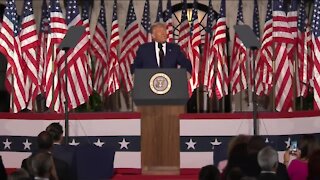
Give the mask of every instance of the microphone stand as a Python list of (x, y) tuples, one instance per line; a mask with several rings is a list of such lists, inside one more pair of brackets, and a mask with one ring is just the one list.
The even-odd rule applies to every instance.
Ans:
[(69, 141), (69, 120), (68, 103), (68, 89), (67, 85), (68, 81), (67, 72), (68, 74), (67, 62), (68, 64), (67, 60), (68, 58), (67, 54), (70, 48), (71, 47), (64, 47), (66, 48), (61, 49), (65, 51), (65, 63), (64, 61), (65, 65), (65, 104), (64, 102), (65, 106), (65, 144), (67, 145)]

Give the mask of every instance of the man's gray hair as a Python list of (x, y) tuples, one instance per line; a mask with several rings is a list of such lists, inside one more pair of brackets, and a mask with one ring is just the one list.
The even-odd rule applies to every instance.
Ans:
[(152, 33), (154, 28), (158, 27), (162, 27), (166, 28), (166, 24), (162, 22), (157, 22), (153, 24), (152, 24), (150, 28), (151, 28), (150, 31)]
[(262, 171), (271, 171), (275, 170), (276, 167), (277, 169), (278, 163), (278, 155), (277, 151), (272, 148), (273, 147), (268, 146), (260, 150), (257, 157), (259, 165), (260, 166)]

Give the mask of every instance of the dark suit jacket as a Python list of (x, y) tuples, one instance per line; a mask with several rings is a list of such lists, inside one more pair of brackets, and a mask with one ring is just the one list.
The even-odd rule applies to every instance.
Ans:
[(76, 169), (75, 165), (74, 148), (70, 146), (66, 145), (62, 145), (54, 144), (51, 150), (51, 152), (54, 158), (61, 160), (67, 163), (69, 170), (68, 168), (69, 176), (70, 180), (76, 179)]
[[(140, 46), (137, 52), (137, 55), (135, 59), (131, 70), (134, 74), (134, 70), (138, 68), (159, 68), (156, 57), (155, 42), (150, 42), (152, 43), (146, 43)], [(185, 68), (188, 72), (192, 73), (192, 67), (191, 63), (185, 56), (180, 49), (179, 45), (172, 43), (166, 43), (166, 49), (164, 61), (164, 65), (163, 63), (164, 68), (175, 68), (179, 65), (183, 68)]]
[(64, 145), (60, 145), (54, 144), (51, 150), (52, 155), (56, 158), (62, 160), (67, 163), (71, 167), (73, 165), (74, 153), (74, 148), (69, 146)]
[(262, 173), (258, 176), (257, 180), (280, 180), (280, 179), (276, 174), (270, 173)]
[(284, 164), (279, 162), (278, 164), (277, 171), (276, 173), (278, 177), (282, 180), (290, 180), (287, 170), (287, 168)]

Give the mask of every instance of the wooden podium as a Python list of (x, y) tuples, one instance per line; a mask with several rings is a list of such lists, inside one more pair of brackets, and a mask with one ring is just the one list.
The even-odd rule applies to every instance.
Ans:
[(180, 173), (180, 146), (179, 115), (185, 112), (185, 104), (188, 99), (187, 84), (186, 71), (181, 69), (137, 69), (135, 72), (135, 84), (133, 94), (133, 98), (141, 114), (141, 155), (142, 173), (145, 174), (171, 175)]

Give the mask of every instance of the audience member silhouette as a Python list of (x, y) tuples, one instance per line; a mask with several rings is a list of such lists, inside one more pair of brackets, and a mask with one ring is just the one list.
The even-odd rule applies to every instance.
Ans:
[(22, 169), (18, 169), (12, 173), (8, 176), (8, 180), (32, 180), (27, 171), (21, 168)]
[(6, 172), (2, 159), (1, 155), (0, 157), (0, 179), (3, 180), (1, 179), (6, 180), (7, 179), (7, 175)]
[(199, 173), (199, 180), (220, 180), (220, 173), (218, 169), (213, 165), (209, 165), (202, 167)]
[(267, 146), (259, 151), (258, 156), (258, 163), (261, 168), (261, 172), (259, 176), (258, 175), (258, 180), (280, 180), (276, 173), (278, 164), (278, 154), (276, 150), (269, 146)]
[(227, 176), (226, 179), (227, 180), (242, 180), (245, 175), (244, 174), (240, 168), (239, 167), (235, 167), (233, 168), (229, 171)]
[(247, 149), (247, 143), (240, 143), (242, 144), (238, 144), (231, 150), (228, 158), (228, 162), (226, 167), (223, 171), (222, 175), (222, 179), (227, 179), (229, 172), (235, 168), (239, 168), (242, 173), (243, 173), (246, 168), (247, 164), (247, 160), (246, 162), (248, 156)]
[[(239, 144), (245, 143), (249, 143), (247, 142), (249, 141), (251, 136), (247, 135), (240, 134), (240, 135), (233, 137), (228, 144), (227, 153), (227, 157), (229, 157), (230, 153), (235, 146)], [(218, 163), (218, 168), (221, 173), (222, 173), (225, 168), (227, 164), (227, 160), (223, 160)]]
[(318, 149), (314, 151), (309, 158), (308, 165), (308, 176), (307, 180), (319, 180), (320, 178), (320, 149)]
[(289, 163), (290, 159), (290, 153), (295, 156), (296, 156), (296, 159), (293, 159), (288, 166), (288, 170), (289, 178), (292, 180), (298, 180), (307, 179), (308, 175), (308, 162), (309, 158), (314, 151), (319, 147), (316, 138), (311, 134), (305, 134), (307, 135), (303, 135), (298, 144), (298, 151), (294, 153), (291, 153), (290, 150), (287, 150), (284, 155), (284, 160), (285, 164)]
[[(46, 153), (51, 154), (51, 149), (53, 145), (53, 140), (50, 134), (46, 131), (43, 131), (38, 135), (37, 140), (38, 146), (38, 150), (37, 152), (32, 154), (31, 156), (26, 159), (23, 160), (22, 163), (21, 167), (25, 169), (30, 175), (32, 177), (34, 177), (35, 173), (32, 168), (32, 159), (36, 154), (41, 153)], [(69, 174), (68, 164), (65, 162), (61, 160), (54, 157), (53, 158), (54, 165), (58, 176), (59, 180), (69, 180), (70, 175)]]
[(67, 162), (69, 167), (72, 167), (73, 165), (74, 154), (74, 150), (72, 147), (63, 144), (63, 128), (60, 124), (55, 122), (56, 123), (51, 123), (46, 129), (46, 131), (52, 136), (54, 143), (53, 141), (53, 145), (51, 151), (54, 157), (64, 161)]
[(55, 122), (53, 123), (51, 123), (46, 129), (46, 131), (52, 136), (54, 143), (53, 141), (53, 145), (51, 149), (51, 154), (52, 152), (53, 157), (61, 160), (67, 163), (68, 165), (69, 171), (68, 169), (70, 175), (70, 179), (76, 179), (76, 173), (74, 155), (74, 148), (68, 145), (64, 144), (63, 143), (63, 128), (59, 123)]
[(258, 163), (257, 156), (260, 150), (267, 146), (266, 145), (266, 144), (261, 136), (252, 136), (249, 141), (248, 144), (247, 148), (248, 152), (248, 156), (246, 169), (244, 170), (245, 175), (251, 177), (257, 177), (260, 173), (261, 169)]

